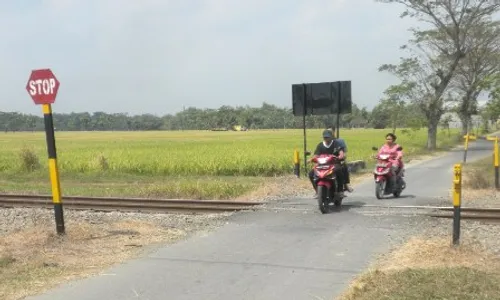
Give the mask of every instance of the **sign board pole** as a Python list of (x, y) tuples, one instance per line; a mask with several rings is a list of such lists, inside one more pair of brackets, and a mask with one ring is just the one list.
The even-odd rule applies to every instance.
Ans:
[(57, 155), (55, 138), (53, 121), (52, 108), (51, 106), (55, 101), (60, 83), (50, 69), (42, 69), (38, 70), (33, 70), (26, 86), (27, 90), (36, 105), (42, 105), (43, 112), (48, 156), (49, 172), (51, 184), (57, 234), (61, 235), (65, 234), (64, 218), (62, 202), (59, 175), (57, 161)]
[(50, 178), (52, 189), (52, 193), (56, 225), (56, 229), (58, 234), (65, 234), (64, 217), (61, 198), (60, 182), (57, 161), (57, 155), (53, 122), (53, 118), (51, 104), (43, 104), (43, 109), (45, 128), (47, 148), (48, 153), (49, 169)]
[(341, 101), (342, 91), (340, 87), (338, 90), (338, 96), (337, 94), (338, 101), (337, 108), (338, 106), (336, 125), (336, 132), (337, 130), (336, 137), (337, 139), (340, 138), (340, 125), (341, 109)]
[(306, 120), (307, 106), (307, 102), (306, 98), (307, 94), (306, 89), (306, 84), (303, 84), (304, 91), (303, 98), (303, 116), (302, 114), (303, 120), (303, 134), (304, 154), (304, 175), (308, 174), (307, 165), (307, 159), (306, 155), (307, 151), (307, 147), (306, 128)]

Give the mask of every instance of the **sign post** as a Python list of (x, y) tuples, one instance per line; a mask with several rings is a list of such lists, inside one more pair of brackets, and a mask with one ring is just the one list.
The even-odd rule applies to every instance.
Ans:
[(500, 189), (500, 183), (499, 164), (499, 147), (498, 142), (499, 144), (498, 136), (497, 136), (494, 142), (494, 157), (495, 183), (495, 187), (496, 189)]
[(293, 157), (294, 169), (294, 174), (298, 177), (296, 178), (300, 178), (300, 157), (299, 152), (296, 148), (294, 151)]
[(302, 117), (303, 125), (304, 162), (304, 173), (308, 174), (307, 165), (307, 156), (311, 154), (307, 151), (306, 126), (306, 115), (331, 115), (333, 114), (337, 116), (337, 134), (336, 138), (339, 138), (340, 119), (340, 115), (352, 113), (351, 81), (336, 81), (334, 82), (304, 83), (300, 84), (292, 84), (292, 111), (293, 115)]
[(55, 101), (60, 84), (56, 77), (50, 69), (39, 69), (32, 71), (27, 83), (26, 88), (32, 99), (36, 105), (42, 105), (42, 110), (44, 115), (44, 119), (48, 157), (49, 170), (54, 208), (56, 227), (57, 233), (61, 235), (65, 234), (64, 218), (61, 195), (59, 175), (57, 161), (57, 156), (54, 129), (53, 123), (52, 108), (51, 106)]
[(461, 200), (462, 178), (462, 168), (461, 164), (454, 164), (453, 191), (453, 205), (454, 209), (453, 222), (453, 245), (459, 245), (460, 239), (460, 232), (461, 210)]
[(495, 142), (494, 143), (493, 157), (493, 161), (495, 180), (495, 187), (496, 189), (500, 189), (500, 184), (499, 165), (499, 146), (498, 144), (500, 140), (499, 140), (498, 136), (493, 136), (495, 137), (487, 137), (487, 140)]
[(469, 143), (469, 141), (475, 141), (476, 139), (476, 137), (468, 132), (467, 133), (467, 134), (463, 136), (465, 140), (464, 143), (464, 150), (463, 163), (465, 164), (467, 159), (467, 155)]

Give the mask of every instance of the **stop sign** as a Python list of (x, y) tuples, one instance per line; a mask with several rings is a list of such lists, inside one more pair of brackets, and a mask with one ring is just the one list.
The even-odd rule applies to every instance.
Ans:
[(29, 79), (27, 83), (26, 88), (28, 92), (33, 100), (35, 104), (50, 104), (54, 103), (56, 98), (60, 83), (50, 69), (40, 69), (38, 70), (33, 70)]

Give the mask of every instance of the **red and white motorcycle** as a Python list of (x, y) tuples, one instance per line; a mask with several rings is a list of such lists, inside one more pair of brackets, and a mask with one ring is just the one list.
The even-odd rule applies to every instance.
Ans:
[[(403, 179), (404, 175), (404, 166), (402, 162), (400, 167), (396, 174), (396, 187), (397, 188), (393, 189), (391, 178), (393, 175), (391, 171), (392, 164), (391, 159), (391, 154), (387, 153), (381, 153), (374, 156), (377, 161), (373, 172), (374, 176), (376, 191), (376, 195), (377, 199), (382, 199), (384, 195), (393, 194), (395, 198), (400, 196), (402, 191), (406, 188), (406, 184)], [(396, 150), (400, 151), (403, 149), (400, 145)], [(378, 151), (378, 148), (372, 146), (372, 150)]]
[(313, 158), (311, 162), (315, 163), (313, 168), (314, 172), (314, 180), (317, 185), (318, 201), (318, 207), (323, 214), (329, 212), (329, 204), (333, 203), (336, 208), (340, 207), (342, 203), (343, 195), (338, 192), (340, 190), (336, 176), (336, 164), (339, 160), (337, 156), (333, 155), (320, 155)]

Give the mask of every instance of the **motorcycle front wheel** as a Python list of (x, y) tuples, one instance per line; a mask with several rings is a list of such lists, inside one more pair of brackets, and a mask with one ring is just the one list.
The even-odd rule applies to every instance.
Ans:
[(385, 182), (383, 181), (381, 182), (377, 182), (375, 186), (376, 188), (375, 194), (377, 199), (382, 199), (384, 194), (385, 188)]
[(317, 187), (318, 191), (318, 207), (322, 214), (326, 214), (328, 212), (327, 193), (327, 188), (324, 186), (319, 186)]

